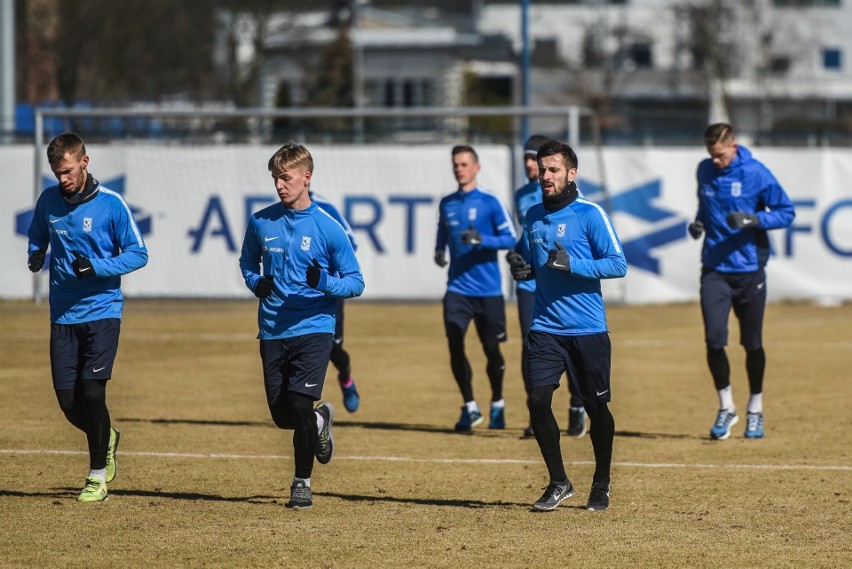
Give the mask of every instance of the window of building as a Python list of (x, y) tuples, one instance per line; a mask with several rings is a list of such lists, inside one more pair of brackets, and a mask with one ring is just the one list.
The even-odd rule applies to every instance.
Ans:
[(825, 70), (838, 71), (842, 69), (842, 51), (838, 48), (823, 48), (823, 66)]

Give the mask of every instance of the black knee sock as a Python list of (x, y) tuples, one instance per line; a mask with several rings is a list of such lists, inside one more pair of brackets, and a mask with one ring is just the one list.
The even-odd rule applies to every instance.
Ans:
[(498, 344), (491, 346), (485, 346), (484, 349), (487, 360), (487, 367), (486, 369), (492, 392), (492, 401), (500, 401), (503, 397), (502, 390), (505, 371), (505, 361), (502, 355)]
[(106, 469), (106, 461), (109, 444), (110, 432), (110, 418), (106, 403), (106, 380), (82, 380), (82, 395), (85, 402), (86, 412), (86, 432), (90, 456), (90, 468), (94, 470)]
[(614, 418), (606, 403), (592, 404), (586, 404), (585, 408), (590, 420), (590, 428), (589, 432), (593, 447), (596, 465), (592, 482), (609, 484), (611, 475), (612, 454), (615, 430)]
[(287, 399), (290, 414), (293, 418), (294, 428), (293, 440), (295, 464), (295, 476), (299, 478), (310, 478), (312, 471), (314, 459), (314, 452), (317, 439), (317, 430), (316, 417), (313, 407), (313, 400), (308, 396), (293, 392), (288, 392)]
[(528, 402), (530, 413), (530, 417), (536, 440), (539, 446), (551, 480), (560, 482), (568, 480), (561, 453), (559, 428), (551, 408), (554, 386), (546, 386), (533, 389), (530, 393)]
[(474, 400), (472, 384), (472, 371), (468, 360), (465, 354), (464, 337), (460, 336), (448, 337), (451, 366), (452, 372), (465, 402)]
[(718, 349), (707, 347), (707, 362), (717, 390), (722, 390), (730, 385), (730, 365), (724, 348)]
[(334, 342), (330, 356), (330, 360), (337, 370), (338, 372), (338, 382), (346, 382), (351, 375), (350, 356), (343, 347), (341, 343)]
[(746, 351), (746, 367), (750, 390), (750, 394), (758, 394), (763, 392), (763, 383), (766, 361), (764, 349), (760, 348)]

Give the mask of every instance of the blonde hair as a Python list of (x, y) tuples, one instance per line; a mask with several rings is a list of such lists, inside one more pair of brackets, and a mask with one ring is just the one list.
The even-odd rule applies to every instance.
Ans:
[(269, 160), (268, 165), (268, 170), (274, 173), (299, 168), (303, 169), (308, 172), (312, 172), (314, 167), (312, 156), (306, 147), (291, 141), (286, 144), (277, 150)]

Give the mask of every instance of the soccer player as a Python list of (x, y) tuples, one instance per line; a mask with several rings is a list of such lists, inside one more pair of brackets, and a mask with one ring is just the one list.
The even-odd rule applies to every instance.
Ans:
[(465, 335), (470, 322), (474, 323), (487, 360), (486, 370), (492, 390), (489, 429), (505, 429), (505, 404), (502, 393), (505, 363), (498, 344), (506, 340), (505, 319), (505, 307), (496, 251), (513, 247), (516, 241), (516, 235), (511, 218), (502, 202), (479, 186), (477, 178), (480, 167), (477, 152), (469, 144), (452, 148), (452, 167), (459, 189), (441, 199), (439, 206), (439, 217), (434, 260), (441, 268), (448, 264), (446, 249), (450, 252), (447, 291), (443, 299), (443, 317), (449, 348), (451, 368), (464, 402), (459, 420), (454, 427), (457, 432), (468, 433), (484, 419), (474, 398), (471, 367), (465, 353)]
[(580, 396), (590, 420), (590, 435), (595, 457), (595, 469), (586, 509), (598, 511), (608, 509), (609, 502), (612, 454), (615, 426), (608, 403), (611, 399), (611, 347), (601, 289), (601, 279), (624, 277), (628, 268), (620, 242), (607, 215), (601, 207), (580, 197), (575, 183), (578, 161), (575, 153), (569, 145), (550, 139), (538, 149), (537, 158), (543, 201), (527, 212), (525, 228), (528, 240), (528, 256), (515, 252), (510, 263), (513, 279), (520, 280), (536, 279), (536, 288), (527, 359), (530, 420), (550, 477), (550, 484), (532, 508), (548, 512), (573, 495), (574, 489), (565, 471), (560, 445), (560, 431), (551, 408), (553, 392), (559, 385), (561, 375), (565, 372)]
[[(538, 177), (537, 151), (548, 138), (540, 135), (533, 135), (524, 144), (524, 166), (528, 182), (514, 192), (515, 213), (519, 226), (523, 228), (527, 211), (534, 205), (541, 203), (541, 187)], [(535, 292), (535, 280), (516, 282), (516, 297), (522, 340), (522, 377), (526, 385), (527, 377), (526, 354), (528, 350), (528, 336), (532, 320), (532, 311)], [(570, 395), (569, 418), (567, 434), (574, 437), (582, 437), (586, 434), (585, 413), (581, 398), (574, 392), (573, 383), (568, 381)], [(516, 247), (522, 254), (527, 242), (527, 236), (523, 231)], [(530, 438), (535, 435), (531, 424), (524, 431), (524, 437)]]
[(766, 277), (764, 269), (770, 253), (767, 231), (790, 226), (795, 216), (794, 205), (773, 175), (764, 165), (755, 159), (747, 148), (737, 144), (732, 126), (725, 123), (709, 125), (704, 134), (704, 143), (710, 157), (701, 161), (697, 168), (698, 208), (695, 219), (687, 228), (694, 240), (704, 235), (700, 293), (708, 365), (719, 397), (719, 409), (716, 420), (710, 431), (710, 438), (720, 441), (729, 437), (731, 428), (739, 419), (733, 399), (729, 363), (725, 350), (727, 344), (729, 315), (732, 307), (739, 322), (740, 340), (746, 355), (745, 365), (750, 391), (747, 409), (745, 437), (753, 439), (764, 437), (764, 422), (762, 396), (766, 357), (763, 347), (762, 334), (766, 297)]
[(332, 348), (335, 323), (336, 299), (354, 297), (363, 293), (364, 281), (351, 244), (342, 226), (310, 199), (309, 187), (313, 171), (313, 158), (306, 147), (291, 142), (278, 149), (270, 159), (268, 165), (280, 202), (254, 213), (249, 220), (239, 262), (246, 285), (259, 299), (258, 319), (260, 348), (267, 402), (274, 423), (279, 429), (293, 429), (295, 470), (288, 507), (299, 509), (312, 507), (311, 475), (315, 456), (320, 465), (329, 463), (334, 451), (333, 425), (334, 409), (329, 402), (320, 402), (315, 409), (313, 403), (320, 399)]
[(116, 453), (121, 433), (112, 426), (106, 400), (106, 386), (111, 377), (117, 350), (124, 302), (120, 288), (121, 276), (145, 266), (148, 259), (147, 249), (129, 207), (119, 194), (103, 186), (88, 171), (89, 160), (83, 139), (76, 133), (66, 132), (53, 139), (47, 147), (47, 159), (59, 184), (48, 188), (39, 196), (28, 234), (28, 267), (33, 273), (41, 271), (50, 248), (50, 358), (53, 385), (60, 408), (69, 422), (87, 435), (90, 469), (78, 501), (95, 502), (106, 500), (108, 495), (107, 484), (112, 482), (117, 472)]
[[(338, 383), (341, 388), (345, 409), (352, 414), (358, 410), (360, 403), (360, 397), (355, 385), (354, 379), (351, 372), (351, 359), (348, 352), (343, 348), (344, 334), (344, 299), (337, 299), (336, 305), (334, 341), (330, 358), (338, 373)], [(335, 206), (323, 198), (311, 192), (311, 199), (322, 209), (334, 218), (344, 229), (354, 251), (357, 252), (357, 243), (351, 227)]]

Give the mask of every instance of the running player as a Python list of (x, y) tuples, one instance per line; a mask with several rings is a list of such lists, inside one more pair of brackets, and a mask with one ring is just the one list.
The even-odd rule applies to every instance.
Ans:
[(53, 138), (47, 149), (48, 162), (59, 183), (46, 189), (38, 198), (28, 235), (29, 269), (33, 272), (41, 271), (50, 248), (50, 354), (53, 385), (60, 407), (68, 421), (87, 435), (90, 469), (78, 501), (94, 503), (108, 498), (107, 484), (112, 482), (117, 472), (116, 453), (121, 433), (112, 426), (106, 400), (106, 386), (111, 377), (117, 351), (124, 302), (120, 287), (121, 276), (147, 265), (148, 252), (133, 215), (121, 195), (101, 185), (88, 171), (89, 158), (82, 137), (69, 131)]
[(443, 300), (444, 325), (449, 346), (451, 368), (464, 402), (459, 420), (454, 427), (457, 432), (468, 433), (484, 419), (474, 398), (471, 367), (465, 353), (465, 335), (469, 324), (473, 320), (487, 360), (487, 373), (492, 391), (489, 429), (505, 429), (505, 404), (502, 393), (505, 363), (498, 344), (506, 340), (505, 307), (497, 255), (498, 250), (515, 246), (516, 236), (511, 218), (502, 202), (479, 186), (477, 179), (480, 168), (477, 152), (471, 146), (462, 145), (452, 148), (452, 166), (459, 189), (441, 199), (434, 260), (442, 268), (448, 264), (446, 249), (450, 252), (447, 291)]

